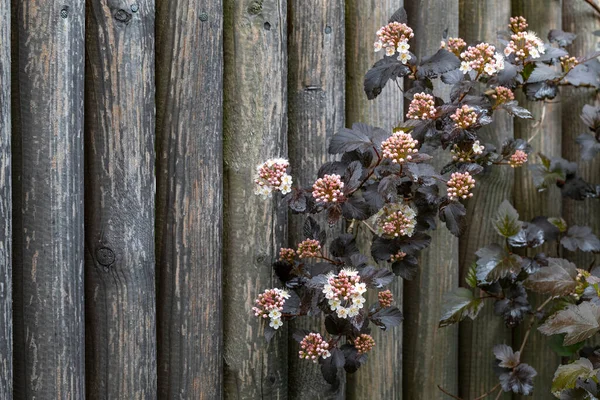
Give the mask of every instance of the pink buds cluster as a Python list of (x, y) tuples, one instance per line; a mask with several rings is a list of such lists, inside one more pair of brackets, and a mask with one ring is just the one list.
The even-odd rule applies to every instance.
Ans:
[(522, 32), (526, 30), (528, 26), (528, 24), (525, 18), (521, 16), (516, 16), (518, 17), (512, 17), (510, 18), (510, 22), (508, 26), (510, 30), (514, 33)]
[(495, 52), (496, 48), (492, 45), (487, 43), (480, 43), (475, 46), (470, 46), (460, 54), (461, 62), (460, 70), (465, 74), (471, 71), (474, 71), (478, 74), (484, 74), (491, 76), (499, 71), (504, 69), (504, 57), (500, 54)]
[(338, 203), (344, 200), (343, 192), (344, 184), (341, 180), (341, 176), (334, 174), (332, 175), (326, 175), (322, 178), (317, 179), (312, 188), (313, 189), (312, 194), (317, 201), (323, 203)]
[(519, 167), (526, 163), (528, 159), (528, 156), (524, 151), (520, 150), (516, 150), (514, 154), (510, 157), (509, 161), (509, 165), (514, 168)]
[(511, 53), (515, 55), (515, 61), (523, 60), (530, 56), (533, 59), (539, 58), (541, 54), (545, 54), (545, 46), (543, 41), (533, 32), (518, 32), (510, 36), (511, 40), (504, 50), (504, 54), (508, 57)]
[(283, 325), (281, 319), (283, 307), (286, 299), (290, 297), (287, 291), (275, 288), (273, 289), (267, 289), (261, 294), (258, 297), (255, 301), (256, 306), (251, 309), (257, 317), (270, 318), (270, 326), (275, 329), (277, 329)]
[(411, 237), (413, 235), (416, 224), (416, 217), (417, 215), (414, 209), (407, 205), (402, 203), (397, 203), (384, 206), (376, 215), (375, 218), (376, 223), (375, 228), (376, 233), (380, 236), (394, 237), (405, 236)]
[(403, 260), (406, 256), (407, 255), (405, 252), (399, 251), (398, 253), (391, 255), (390, 260), (392, 263)]
[(475, 187), (475, 181), (472, 177), (469, 172), (459, 173), (461, 172), (456, 172), (451, 175), (451, 177), (447, 183), (447, 194), (449, 199), (452, 200), (464, 199), (472, 197), (474, 195), (469, 191)]
[(436, 116), (436, 111), (434, 98), (432, 95), (425, 93), (416, 93), (413, 98), (410, 104), (406, 117), (409, 119), (418, 119), (425, 120), (432, 119)]
[(386, 308), (391, 306), (393, 302), (393, 296), (390, 290), (386, 290), (378, 293), (378, 297), (379, 305), (382, 308)]
[(466, 148), (462, 148), (455, 144), (451, 150), (452, 157), (454, 161), (462, 162), (466, 162), (471, 160), (472, 156), (477, 155), (481, 155), (485, 147), (480, 144), (479, 140), (476, 140), (470, 147)]
[(375, 342), (371, 335), (365, 334), (361, 334), (361, 335), (357, 337), (354, 341), (354, 346), (357, 350), (359, 354), (363, 354), (368, 352), (372, 350), (375, 345)]
[(378, 40), (374, 44), (374, 50), (377, 52), (385, 48), (386, 56), (393, 56), (397, 52), (400, 54), (398, 58), (404, 65), (412, 58), (409, 52), (410, 45), (408, 45), (408, 40), (414, 36), (413, 30), (404, 23), (392, 22), (377, 31)]
[(342, 269), (337, 275), (332, 273), (327, 276), (327, 284), (324, 285), (323, 292), (332, 311), (336, 311), (337, 316), (344, 319), (358, 315), (366, 300), (362, 295), (366, 292), (366, 284), (361, 282), (357, 271), (349, 269)]
[(256, 185), (255, 194), (260, 195), (264, 198), (268, 198), (272, 192), (278, 190), (285, 194), (289, 193), (291, 191), (292, 177), (286, 173), (289, 166), (288, 160), (280, 158), (270, 159), (263, 163), (257, 166), (257, 174), (254, 180)]
[(312, 360), (314, 363), (318, 363), (318, 358), (321, 357), (324, 359), (330, 357), (329, 347), (329, 343), (323, 339), (319, 333), (308, 333), (302, 340), (300, 344), (299, 358)]
[(454, 54), (458, 57), (460, 57), (460, 55), (467, 46), (467, 43), (461, 38), (455, 38), (449, 37), (451, 38), (448, 38), (447, 42), (442, 41), (441, 43), (441, 47), (446, 49)]
[(501, 86), (496, 86), (498, 87), (494, 88), (494, 92), (492, 95), (492, 99), (493, 97), (496, 101), (496, 105), (498, 105), (506, 103), (515, 99), (514, 94), (512, 90), (508, 88)]
[(318, 257), (320, 256), (321, 246), (319, 240), (310, 239), (306, 239), (300, 243), (296, 252), (300, 259), (305, 258)]
[(412, 160), (412, 154), (419, 152), (416, 147), (419, 142), (411, 137), (410, 133), (399, 131), (393, 133), (390, 137), (383, 142), (381, 146), (383, 158), (390, 159), (394, 163), (400, 164)]
[(468, 105), (464, 105), (457, 109), (450, 117), (454, 122), (456, 128), (467, 129), (477, 123), (478, 116), (474, 109)]
[(294, 249), (288, 248), (281, 248), (280, 251), (279, 256), (279, 260), (282, 261), (286, 261), (290, 263), (294, 263), (296, 252)]
[(560, 57), (560, 59), (561, 65), (564, 72), (567, 72), (579, 64), (579, 60), (575, 57), (570, 57), (567, 55)]

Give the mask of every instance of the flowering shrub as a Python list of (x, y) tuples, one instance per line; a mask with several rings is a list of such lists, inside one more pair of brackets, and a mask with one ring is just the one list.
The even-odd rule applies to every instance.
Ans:
[[(477, 186), (477, 175), (491, 168), (525, 168), (532, 149), (521, 139), (484, 144), (477, 131), (490, 124), (498, 113), (507, 113), (518, 118), (533, 118), (530, 112), (516, 104), (514, 92), (521, 89), (530, 100), (553, 99), (562, 85), (599, 87), (600, 64), (596, 59), (574, 58), (564, 49), (575, 35), (556, 30), (549, 32), (550, 43), (543, 43), (535, 33), (526, 31), (528, 22), (522, 17), (510, 18), (510, 33), (496, 45), (485, 43), (468, 44), (461, 38), (448, 38), (434, 55), (420, 60), (410, 52), (409, 40), (415, 36), (406, 19), (406, 13), (401, 8), (376, 34), (374, 50), (386, 53), (365, 75), (364, 90), (370, 100), (378, 96), (390, 80), (407, 79), (409, 88), (404, 94), (409, 103), (405, 120), (391, 132), (359, 123), (335, 133), (327, 149), (339, 159), (322, 165), (311, 187), (292, 187), (288, 161), (273, 158), (258, 167), (257, 194), (265, 197), (278, 190), (292, 213), (307, 215), (303, 229), (305, 239), (294, 248), (282, 248), (273, 267), (284, 289), (268, 289), (258, 297), (253, 312), (265, 322), (265, 336), (269, 341), (283, 322), (294, 318), (324, 316), (324, 327), (318, 332), (298, 330), (292, 335), (300, 344), (299, 357), (319, 364), (324, 378), (334, 385), (342, 368), (352, 374), (367, 361), (367, 353), (377, 351), (371, 329), (387, 330), (399, 325), (403, 317), (387, 287), (397, 276), (410, 282), (418, 272), (418, 254), (432, 243), (428, 232), (442, 223), (454, 236), (462, 235), (466, 222), (465, 202)], [(600, 273), (579, 269), (560, 257), (516, 255), (515, 248), (536, 248), (546, 242), (557, 242), (567, 250), (600, 251), (600, 242), (587, 227), (567, 226), (563, 219), (541, 217), (523, 223), (507, 201), (501, 206), (494, 224), (505, 245), (493, 244), (477, 251), (478, 260), (467, 278), (468, 288), (460, 288), (448, 294), (440, 327), (476, 317), (486, 301), (495, 301), (494, 310), (511, 328), (531, 314), (538, 316), (551, 309), (554, 314), (539, 329), (546, 334), (566, 334), (565, 345), (577, 343), (600, 330)], [(600, 187), (588, 184), (577, 176), (575, 164), (562, 159), (550, 159), (541, 155), (543, 163), (532, 167), (534, 178), (541, 191), (554, 183), (563, 189), (563, 195), (578, 199), (600, 196)], [(534, 368), (519, 361), (524, 347), (517, 351), (501, 344), (492, 349), (498, 360), (499, 382), (496, 390), (526, 394), (533, 391)], [(600, 150), (600, 110), (587, 106), (583, 116), (591, 131), (578, 137), (584, 159), (593, 158)], [(330, 238), (313, 216), (322, 213), (330, 225), (346, 221), (346, 232)], [(354, 239), (360, 228), (371, 234), (370, 254), (361, 254)], [(432, 152), (438, 148), (449, 150), (448, 163), (438, 171), (431, 165)], [(527, 290), (549, 294), (550, 299), (534, 311), (528, 301)], [(433, 80), (451, 86), (449, 100), (440, 99), (433, 91)], [(581, 360), (589, 374), (600, 367)], [(367, 305), (367, 292), (375, 292), (377, 301)], [(556, 393), (574, 386), (570, 383), (556, 386)]]

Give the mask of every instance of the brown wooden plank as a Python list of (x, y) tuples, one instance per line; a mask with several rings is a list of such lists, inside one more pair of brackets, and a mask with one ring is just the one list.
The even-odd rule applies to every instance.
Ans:
[(8, 400), (12, 399), (13, 379), (13, 349), (12, 336), (13, 332), (12, 303), (12, 216), (11, 153), (11, 69), (10, 0), (1, 0), (0, 5), (0, 398)]
[[(368, 100), (364, 92), (363, 79), (366, 72), (382, 55), (373, 51), (373, 44), (377, 30), (386, 23), (391, 16), (402, 4), (402, 0), (348, 0), (346, 4), (346, 113), (347, 127), (356, 122), (362, 122), (381, 127), (390, 131), (402, 119), (403, 95), (394, 84), (387, 88), (374, 100)], [(368, 362), (355, 373), (348, 375), (347, 398), (352, 399), (402, 399), (402, 333), (403, 325), (388, 331), (382, 331), (373, 327), (372, 335), (376, 343), (375, 350), (370, 353)], [(394, 296), (396, 306), (402, 309), (402, 279), (398, 278), (389, 288)], [(366, 242), (370, 243), (371, 233), (363, 227), (359, 232), (359, 237), (364, 236)], [(369, 293), (367, 304), (377, 301), (375, 293)], [(368, 249), (365, 254), (371, 254)]]
[(20, 193), (14, 197), (14, 271), (15, 284), (14, 307), (14, 397), (19, 398), (48, 398), (84, 398), (84, 360), (83, 267), (84, 253), (83, 230), (83, 105), (84, 61), (84, 1), (71, 1), (67, 7), (63, 3), (16, 0), (13, 4), (14, 41), (18, 46), (18, 57), (13, 60), (13, 72), (19, 84), (13, 89), (16, 152), (15, 157), (15, 190)]
[[(515, 137), (528, 140), (535, 152), (539, 152), (552, 157), (561, 155), (561, 95), (554, 100), (543, 102), (533, 102), (525, 100), (525, 95), (519, 94), (516, 98), (522, 106), (530, 110), (535, 120), (527, 120), (515, 119)], [(538, 215), (552, 217), (561, 215), (562, 203), (559, 190), (555, 186), (546, 192), (539, 193), (533, 184), (529, 168), (523, 167), (515, 170), (514, 204), (522, 221), (527, 221)], [(534, 331), (524, 351), (522, 361), (530, 364), (539, 372), (534, 381), (535, 388), (533, 397), (515, 396), (515, 398), (530, 399), (550, 399), (549, 390), (554, 373), (561, 358), (549, 349), (548, 338)], [(549, 30), (553, 28), (561, 29), (561, 0), (512, 0), (512, 16), (522, 15), (528, 20), (529, 28), (545, 39)], [(524, 334), (525, 323), (515, 333), (513, 341), (516, 347), (520, 346)], [(528, 297), (534, 308), (540, 305), (544, 298), (540, 296), (532, 295)], [(544, 251), (553, 255), (553, 247), (537, 249), (537, 252)], [(528, 163), (539, 163), (539, 159), (532, 153)]]
[(282, 327), (268, 346), (263, 337), (263, 323), (254, 316), (251, 309), (258, 294), (268, 288), (280, 287), (280, 283), (273, 273), (272, 266), (287, 235), (285, 206), (275, 197), (265, 201), (254, 193), (255, 166), (269, 158), (287, 156), (287, 2), (272, 0), (246, 2), (227, 0), (224, 4), (225, 69), (224, 90), (225, 176), (225, 233), (224, 268), (224, 345), (225, 397), (236, 399), (287, 398), (287, 337), (286, 326)]
[[(498, 379), (492, 368), (495, 358), (492, 351), (494, 345), (503, 343), (511, 346), (511, 330), (505, 326), (503, 319), (493, 313), (493, 302), (489, 301), (474, 322), (466, 321), (460, 325), (459, 366), (459, 388), (460, 396), (466, 399), (475, 398), (498, 384)], [(461, 276), (460, 285), (465, 286), (464, 278), (470, 267), (476, 260), (475, 252), (480, 248), (492, 243), (501, 243), (502, 238), (496, 232), (492, 226), (491, 221), (496, 215), (498, 207), (504, 199), (512, 201), (513, 194), (514, 172), (509, 166), (493, 166), (486, 172), (476, 176), (477, 185), (473, 192), (474, 196), (466, 203), (468, 223), (466, 231), (460, 239), (460, 262)], [(506, 29), (510, 15), (510, 0), (460, 0), (460, 36), (470, 44), (485, 41), (497, 45), (497, 32)], [(478, 131), (482, 144), (489, 143), (499, 148), (505, 140), (513, 137), (513, 118), (503, 111), (498, 111), (494, 117), (494, 123)]]
[[(432, 234), (432, 246), (422, 253), (419, 261), (420, 271), (416, 279), (404, 286), (404, 303), (405, 319), (403, 323), (404, 335), (403, 396), (408, 399), (433, 399), (443, 397), (436, 385), (440, 385), (453, 394), (457, 392), (458, 376), (458, 327), (438, 328), (444, 294), (458, 286), (459, 271), (458, 258), (459, 253), (458, 241), (444, 226), (440, 226)], [(458, 34), (458, 0), (411, 0), (405, 2), (409, 24), (413, 29), (415, 35), (411, 42), (411, 50), (420, 58), (431, 55), (439, 48), (444, 31), (455, 38)], [(434, 155), (435, 159), (434, 167), (439, 169), (450, 160), (448, 152), (439, 151)], [(448, 97), (448, 88), (439, 88), (440, 84), (436, 82), (438, 96)]]
[(158, 144), (157, 171), (158, 184), (156, 233), (157, 261), (158, 398), (218, 399), (222, 394), (222, 343), (221, 298), (223, 177), (222, 172), (222, 92), (223, 62), (222, 39), (222, 1), (180, 0), (176, 1), (158, 0), (157, 5), (157, 140)]
[[(309, 187), (316, 179), (319, 167), (324, 163), (335, 158), (327, 153), (328, 140), (344, 126), (344, 6), (342, 0), (290, 0), (288, 4), (288, 62), (289, 156), (294, 180), (302, 187)], [(323, 318), (305, 318), (290, 321), (289, 336), (289, 367), (288, 372), (289, 388), (288, 395), (290, 399), (340, 399), (345, 397), (345, 385), (331, 386), (324, 380), (318, 365), (298, 358), (299, 345), (290, 337), (295, 329), (304, 329), (325, 334)], [(293, 247), (303, 240), (303, 226), (306, 215), (289, 215), (289, 246)], [(322, 228), (326, 229), (329, 239), (340, 232), (339, 226), (329, 229), (324, 216), (317, 219)]]
[(154, 83), (154, 0), (144, 0), (134, 3), (120, 3), (95, 0), (87, 2), (86, 35), (86, 244), (86, 371), (88, 398), (116, 398), (143, 399), (156, 397), (156, 360), (154, 218), (155, 177), (154, 172), (155, 96)]

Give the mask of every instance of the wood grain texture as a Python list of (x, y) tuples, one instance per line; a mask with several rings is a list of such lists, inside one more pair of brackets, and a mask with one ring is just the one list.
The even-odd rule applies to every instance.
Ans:
[[(437, 399), (443, 396), (437, 387), (438, 384), (452, 393), (458, 393), (458, 327), (437, 328), (442, 309), (443, 295), (458, 286), (459, 271), (458, 258), (459, 254), (458, 241), (441, 223), (437, 230), (431, 232), (432, 244), (430, 248), (423, 252), (419, 260), (420, 271), (416, 279), (404, 286), (404, 337), (403, 394), (405, 399)], [(421, 59), (436, 52), (445, 31), (452, 37), (458, 36), (458, 0), (411, 0), (405, 2), (409, 24), (413, 29), (415, 34), (411, 44), (417, 57)], [(449, 161), (449, 154), (440, 150), (434, 154), (434, 167), (438, 170)], [(449, 89), (436, 80), (436, 94), (444, 98), (448, 97)]]
[(8, 400), (12, 399), (13, 379), (13, 356), (12, 279), (12, 223), (11, 146), (11, 46), (10, 0), (0, 0), (0, 398)]
[[(355, 122), (361, 122), (381, 127), (390, 131), (402, 119), (403, 107), (403, 94), (392, 83), (374, 100), (368, 100), (364, 92), (363, 83), (365, 73), (382, 55), (373, 51), (373, 45), (375, 34), (380, 27), (386, 24), (393, 13), (404, 4), (402, 0), (367, 1), (361, 0), (347, 0), (346, 5), (346, 125), (350, 126)], [(374, 326), (371, 333), (376, 343), (376, 349), (370, 353), (368, 362), (355, 373), (348, 375), (347, 397), (354, 400), (371, 399), (402, 399), (402, 336), (403, 324), (388, 331), (382, 331)], [(402, 279), (398, 278), (389, 288), (393, 293), (396, 306), (402, 309)], [(370, 244), (371, 233), (363, 226), (359, 233), (359, 237), (365, 237)], [(369, 294), (367, 304), (378, 301), (374, 292)]]
[(84, 69), (84, 1), (69, 1), (64, 3), (23, 1), (13, 3), (14, 39), (18, 44), (18, 59), (14, 59), (13, 70), (19, 82), (13, 94), (18, 143), (15, 190), (21, 192), (15, 197), (13, 241), (14, 247), (14, 360), (14, 398), (65, 399), (84, 398), (84, 357), (83, 270), (84, 249), (83, 234), (83, 95)]
[[(505, 326), (502, 317), (496, 316), (493, 311), (493, 301), (488, 301), (475, 321), (466, 321), (461, 323), (459, 331), (459, 392), (461, 397), (468, 399), (481, 395), (497, 384), (498, 379), (492, 368), (495, 358), (492, 351), (494, 345), (502, 343), (512, 345), (511, 330)], [(477, 185), (473, 192), (474, 197), (466, 202), (468, 223), (466, 231), (460, 238), (460, 270), (461, 274), (460, 285), (465, 286), (465, 276), (471, 266), (476, 260), (475, 252), (480, 248), (493, 243), (502, 243), (502, 237), (497, 234), (491, 223), (497, 212), (498, 207), (504, 199), (512, 201), (513, 195), (514, 174), (513, 169), (507, 166), (493, 166), (482, 173), (476, 176)], [(497, 32), (506, 29), (510, 15), (510, 0), (460, 0), (460, 36), (471, 45), (481, 40), (497, 45)], [(504, 141), (513, 137), (513, 118), (501, 110), (496, 112), (493, 124), (478, 131), (482, 144), (494, 146), (499, 149)], [(507, 393), (504, 397), (511, 398)]]
[[(531, 111), (535, 120), (527, 120), (515, 119), (515, 137), (528, 140), (535, 152), (539, 152), (551, 157), (561, 156), (561, 104), (564, 98), (560, 94), (556, 99), (544, 102), (535, 102), (527, 101), (521, 92), (516, 98), (520, 105)], [(514, 204), (522, 221), (528, 221), (539, 215), (553, 217), (561, 215), (562, 205), (560, 191), (555, 187), (541, 193), (534, 187), (529, 168), (523, 167), (515, 170)], [(533, 397), (513, 396), (517, 399), (550, 399), (549, 389), (555, 371), (561, 360), (548, 346), (548, 337), (542, 335), (534, 329), (526, 347), (521, 361), (532, 365), (538, 373), (534, 381), (535, 388)], [(523, 15), (528, 21), (530, 30), (537, 32), (541, 38), (547, 40), (547, 34), (550, 29), (561, 29), (561, 0), (512, 0), (512, 16)], [(520, 346), (525, 329), (523, 325), (515, 331), (513, 340), (515, 347)], [(528, 297), (534, 309), (544, 301), (545, 297), (532, 295)], [(548, 254), (553, 254), (554, 245), (537, 249), (536, 252), (544, 251)], [(539, 158), (532, 153), (527, 164), (539, 162)]]
[(287, 399), (287, 327), (280, 328), (272, 341), (267, 345), (263, 335), (264, 323), (254, 316), (251, 309), (257, 296), (267, 288), (280, 287), (280, 283), (273, 273), (272, 264), (277, 258), (279, 249), (286, 241), (287, 230), (285, 226), (287, 211), (278, 194), (267, 201), (254, 194), (254, 177), (257, 165), (269, 158), (287, 155), (287, 1), (278, 0), (248, 1), (226, 0), (224, 4), (224, 21), (225, 79), (224, 84), (225, 194), (224, 299), (224, 394), (227, 399)]
[(155, 9), (153, 0), (141, 0), (132, 7), (130, 2), (114, 0), (87, 1), (86, 36), (87, 63), (86, 79), (86, 358), (87, 397), (91, 399), (110, 398), (145, 399), (156, 398), (156, 326), (155, 301), (154, 206), (155, 187), (154, 164), (155, 107), (154, 98), (154, 23)]
[(222, 316), (221, 303), (223, 178), (222, 171), (222, 94), (223, 64), (222, 29), (222, 1), (184, 0), (173, 1), (159, 0), (157, 4), (157, 140), (158, 144), (157, 167), (157, 219), (156, 223), (157, 275), (158, 393), (160, 399), (217, 399), (222, 397)]
[[(288, 94), (289, 123), (288, 140), (290, 162), (295, 183), (302, 187), (309, 187), (316, 180), (318, 171), (322, 164), (335, 158), (326, 151), (331, 137), (344, 127), (344, 6), (342, 0), (289, 0), (288, 5)], [(325, 334), (323, 318), (306, 317), (289, 322), (289, 344), (288, 395), (290, 399), (344, 399), (345, 385), (330, 385), (323, 379), (319, 366), (298, 358), (299, 346), (291, 336), (295, 329), (304, 329)], [(303, 226), (306, 216), (289, 214), (289, 247), (294, 247), (304, 239)], [(329, 229), (325, 216), (319, 216), (318, 221), (322, 229), (326, 229), (329, 240), (340, 232), (339, 225)]]

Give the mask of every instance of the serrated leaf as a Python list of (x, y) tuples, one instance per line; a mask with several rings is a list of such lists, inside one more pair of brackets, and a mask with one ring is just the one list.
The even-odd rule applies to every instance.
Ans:
[(600, 67), (600, 63), (595, 59), (590, 60), (590, 61), (577, 65), (568, 72), (564, 79), (565, 82), (574, 86), (585, 86), (599, 88), (600, 86), (600, 77), (598, 73)]
[(568, 346), (582, 341), (596, 334), (600, 329), (600, 307), (592, 302), (584, 302), (579, 305), (569, 305), (564, 309), (559, 311), (546, 320), (538, 329), (542, 334), (549, 335), (566, 333), (565, 339), (563, 345)]
[(387, 308), (382, 309), (373, 314), (370, 318), (373, 323), (383, 330), (386, 330), (393, 327), (400, 325), (404, 318), (400, 310), (396, 307), (392, 306)]
[(413, 280), (417, 276), (418, 270), (418, 262), (417, 258), (412, 255), (408, 254), (402, 260), (394, 262), (392, 265), (392, 269), (395, 275), (399, 276), (408, 281)]
[(578, 249), (585, 252), (596, 252), (600, 251), (600, 241), (597, 236), (593, 234), (590, 227), (584, 226), (571, 226), (568, 230), (567, 235), (561, 239), (561, 244), (567, 249), (571, 251), (575, 251)]
[(527, 83), (534, 83), (547, 81), (557, 79), (563, 75), (556, 69), (552, 67), (542, 63), (536, 63), (536, 67), (531, 73), (528, 79), (527, 78)]
[(538, 82), (526, 84), (524, 87), (526, 95), (529, 100), (536, 100), (536, 101), (548, 99), (554, 99), (558, 94), (558, 87), (556, 84), (549, 82)]
[(483, 306), (483, 302), (482, 299), (474, 297), (472, 290), (464, 288), (456, 288), (451, 292), (444, 294), (442, 305), (443, 303), (442, 315), (439, 323), (439, 327), (442, 327), (457, 323), (468, 317), (473, 320), (476, 318)]
[(469, 269), (465, 278), (466, 283), (472, 288), (476, 288), (478, 284), (476, 272), (477, 270), (477, 265), (474, 261)]
[(600, 127), (600, 107), (597, 107), (587, 104), (583, 107), (581, 116), (580, 116), (582, 120), (590, 130), (595, 131)]
[(571, 44), (577, 36), (577, 35), (573, 33), (567, 32), (557, 29), (553, 29), (549, 31), (548, 36), (549, 41), (553, 43), (557, 43), (561, 47), (565, 47)]
[(465, 206), (461, 203), (457, 202), (448, 202), (450, 203), (441, 206), (439, 213), (439, 217), (441, 221), (445, 223), (447, 228), (453, 235), (459, 237), (463, 233), (466, 228), (466, 210)]
[(592, 363), (586, 358), (580, 358), (572, 363), (565, 365), (560, 365), (555, 372), (551, 389), (552, 393), (556, 393), (566, 389), (571, 389), (575, 388), (578, 378), (587, 379), (595, 376), (598, 371), (594, 369)]
[(526, 119), (532, 119), (533, 117), (530, 111), (525, 108), (518, 106), (518, 102), (513, 100), (503, 104), (499, 107), (505, 110), (511, 115), (519, 118)]
[(406, 24), (408, 19), (407, 14), (404, 8), (402, 7), (401, 7), (397, 10), (396, 10), (389, 20), (388, 23), (397, 22)]
[(332, 137), (329, 146), (329, 153), (334, 154), (346, 153), (355, 150), (366, 151), (374, 145), (368, 135), (368, 130), (374, 128), (362, 123), (354, 123), (351, 129), (345, 127)]
[(535, 292), (546, 294), (553, 296), (565, 296), (573, 293), (578, 283), (576, 280), (578, 274), (576, 266), (567, 260), (558, 258), (547, 258), (548, 266), (540, 269), (539, 271), (529, 276), (524, 282), (525, 287)]
[(419, 79), (426, 78), (434, 78), (442, 74), (458, 68), (460, 67), (460, 61), (458, 57), (452, 53), (444, 49), (440, 49), (432, 56), (423, 60), (417, 70), (417, 76)]
[(600, 151), (600, 143), (595, 137), (590, 134), (581, 134), (576, 140), (580, 146), (581, 156), (582, 160), (587, 161), (592, 160)]
[(361, 282), (363, 282), (367, 285), (376, 288), (382, 288), (388, 285), (393, 281), (395, 276), (392, 272), (385, 268), (376, 268), (372, 266), (367, 266), (359, 273), (361, 277)]
[(548, 344), (551, 349), (558, 355), (562, 357), (570, 357), (575, 354), (577, 354), (580, 349), (584, 346), (584, 342), (577, 343), (573, 345), (568, 346), (564, 346), (563, 343), (565, 335), (555, 335), (551, 336), (548, 340)]
[(504, 200), (500, 205), (497, 212), (495, 220), (493, 222), (494, 229), (501, 235), (505, 237), (510, 237), (516, 235), (521, 229), (522, 223), (519, 219), (519, 215), (515, 208), (511, 204), (508, 200)]
[(493, 282), (506, 277), (516, 276), (521, 271), (521, 257), (515, 254), (508, 254), (499, 244), (493, 244), (480, 249), (475, 253), (478, 257), (477, 264), (477, 279), (481, 282)]
[(369, 100), (375, 99), (380, 93), (390, 79), (395, 80), (403, 77), (409, 74), (410, 70), (407, 66), (403, 64), (394, 56), (390, 57), (386, 57), (376, 62), (370, 70), (366, 74), (364, 80), (364, 90)]

